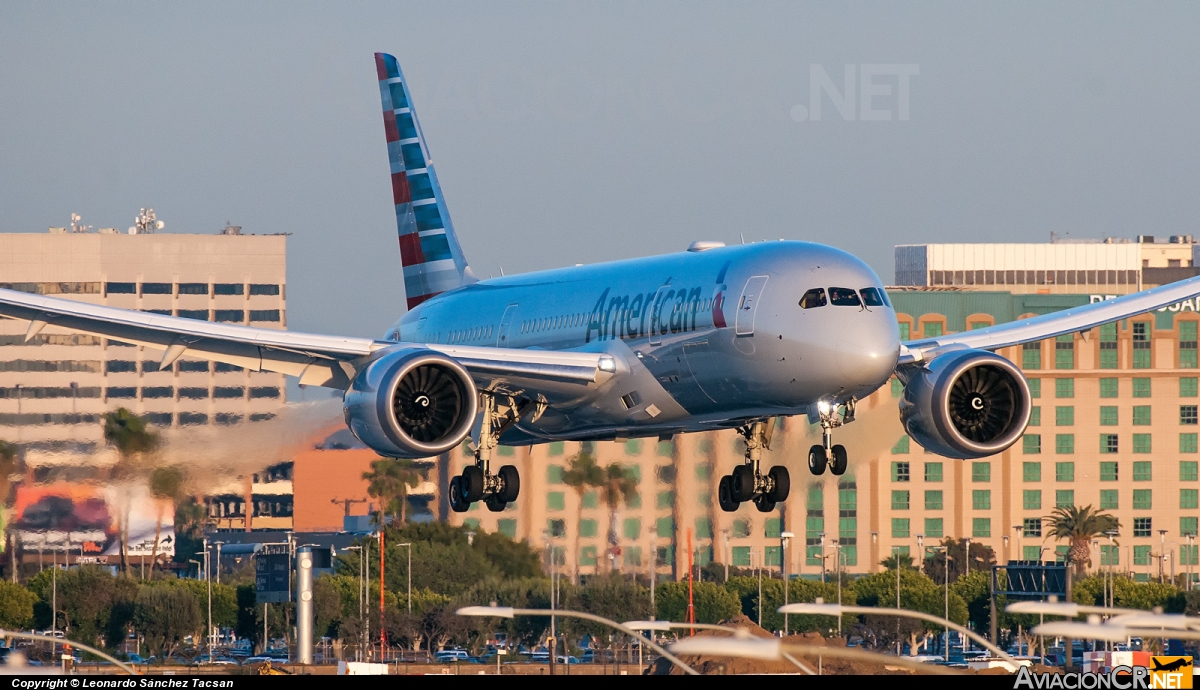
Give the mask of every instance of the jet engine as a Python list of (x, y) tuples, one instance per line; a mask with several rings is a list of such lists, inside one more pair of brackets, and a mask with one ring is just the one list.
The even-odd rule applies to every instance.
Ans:
[(942, 456), (961, 459), (972, 459), (996, 454), (1010, 447), (1022, 436), (1030, 417), (1031, 397), (1025, 377), (1011, 361), (989, 352), (980, 350), (963, 350), (940, 355), (922, 367), (912, 367), (899, 373), (906, 383), (900, 405), (901, 421), (909, 436), (925, 448)]
[(477, 413), (477, 390), (468, 372), (454, 359), (427, 349), (412, 347), (391, 350), (371, 362), (355, 377), (344, 398), (344, 414), (347, 425), (356, 437), (376, 452), (389, 457), (418, 458), (434, 456), (456, 447), (471, 430)]

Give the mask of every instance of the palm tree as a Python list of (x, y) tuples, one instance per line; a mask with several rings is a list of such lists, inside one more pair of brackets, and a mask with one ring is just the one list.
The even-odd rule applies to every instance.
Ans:
[(1081, 508), (1075, 506), (1057, 507), (1047, 519), (1048, 531), (1047, 537), (1057, 540), (1067, 540), (1069, 544), (1068, 559), (1075, 566), (1077, 578), (1085, 574), (1086, 567), (1090, 564), (1091, 550), (1091, 543), (1093, 539), (1108, 532), (1119, 530), (1120, 526), (1118, 519), (1110, 514), (1097, 511), (1090, 505)]
[[(613, 463), (604, 468), (603, 482), (599, 486), (603, 498), (609, 509), (610, 515), (608, 534), (608, 542), (610, 551), (615, 555), (619, 542), (617, 531), (618, 509), (621, 502), (627, 502), (637, 495), (638, 480), (632, 472), (623, 467), (618, 463)], [(610, 562), (613, 570), (615, 570), (615, 556)]]
[(900, 568), (907, 570), (917, 570), (916, 566), (914, 562), (914, 558), (909, 554), (903, 553), (894, 553), (880, 562), (880, 564), (886, 570), (895, 570), (898, 562)]
[[(604, 472), (598, 464), (594, 455), (585, 449), (568, 459), (568, 467), (563, 473), (563, 483), (574, 489), (577, 494), (577, 510), (576, 531), (582, 519), (583, 497), (584, 493), (591, 488), (601, 486), (604, 481)], [(577, 536), (575, 542), (575, 561), (578, 565), (581, 546), (577, 530)]]
[(175, 506), (182, 494), (184, 475), (182, 470), (176, 466), (155, 469), (150, 475), (149, 486), (150, 493), (157, 501), (158, 512), (156, 522), (155, 540), (152, 552), (152, 559), (149, 578), (153, 579), (153, 574), (157, 561), (159, 541), (161, 537), (161, 524), (164, 512), (164, 503), (170, 503), (173, 513)]
[[(160, 443), (160, 436), (148, 427), (141, 418), (126, 408), (122, 407), (103, 415), (103, 434), (106, 442), (116, 447), (120, 458), (115, 473), (118, 478), (132, 470), (133, 461), (157, 449)], [(121, 538), (121, 564), (124, 571), (128, 573), (127, 545), (128, 537), (128, 506), (119, 513), (118, 521)]]
[(381, 458), (372, 462), (372, 471), (363, 473), (362, 478), (369, 482), (368, 492), (371, 497), (380, 499), (379, 524), (383, 525), (382, 515), (390, 510), (395, 523), (399, 512), (399, 523), (405, 523), (408, 489), (417, 487), (426, 476), (427, 470), (417, 465), (412, 459)]
[[(9, 478), (13, 472), (17, 469), (18, 451), (16, 446), (7, 442), (0, 441), (0, 518), (4, 518), (2, 514), (8, 501), (8, 495), (11, 488)], [(17, 568), (12, 567), (12, 582), (17, 582)], [(15, 565), (15, 557), (14, 544), (9, 543), (9, 553), (13, 555)]]

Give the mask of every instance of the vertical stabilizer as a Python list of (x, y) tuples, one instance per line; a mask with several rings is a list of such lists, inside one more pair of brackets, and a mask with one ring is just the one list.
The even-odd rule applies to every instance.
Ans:
[(438, 294), (476, 281), (457, 240), (427, 146), (413, 109), (411, 95), (396, 59), (388, 54), (376, 53), (375, 58), (380, 88), (407, 303), (409, 309)]

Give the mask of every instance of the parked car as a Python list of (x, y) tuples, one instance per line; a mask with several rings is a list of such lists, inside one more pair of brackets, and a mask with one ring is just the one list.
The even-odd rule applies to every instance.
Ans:
[(469, 662), (473, 660), (465, 650), (459, 649), (447, 649), (439, 650), (435, 655), (435, 662), (440, 663)]

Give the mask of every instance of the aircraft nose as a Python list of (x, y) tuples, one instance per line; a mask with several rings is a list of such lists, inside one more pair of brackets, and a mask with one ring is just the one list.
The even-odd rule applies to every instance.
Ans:
[(877, 387), (887, 380), (893, 372), (897, 363), (899, 346), (899, 333), (895, 320), (889, 311), (880, 310), (875, 312), (864, 312), (851, 319), (839, 331), (836, 359), (841, 375), (846, 382), (853, 386)]

